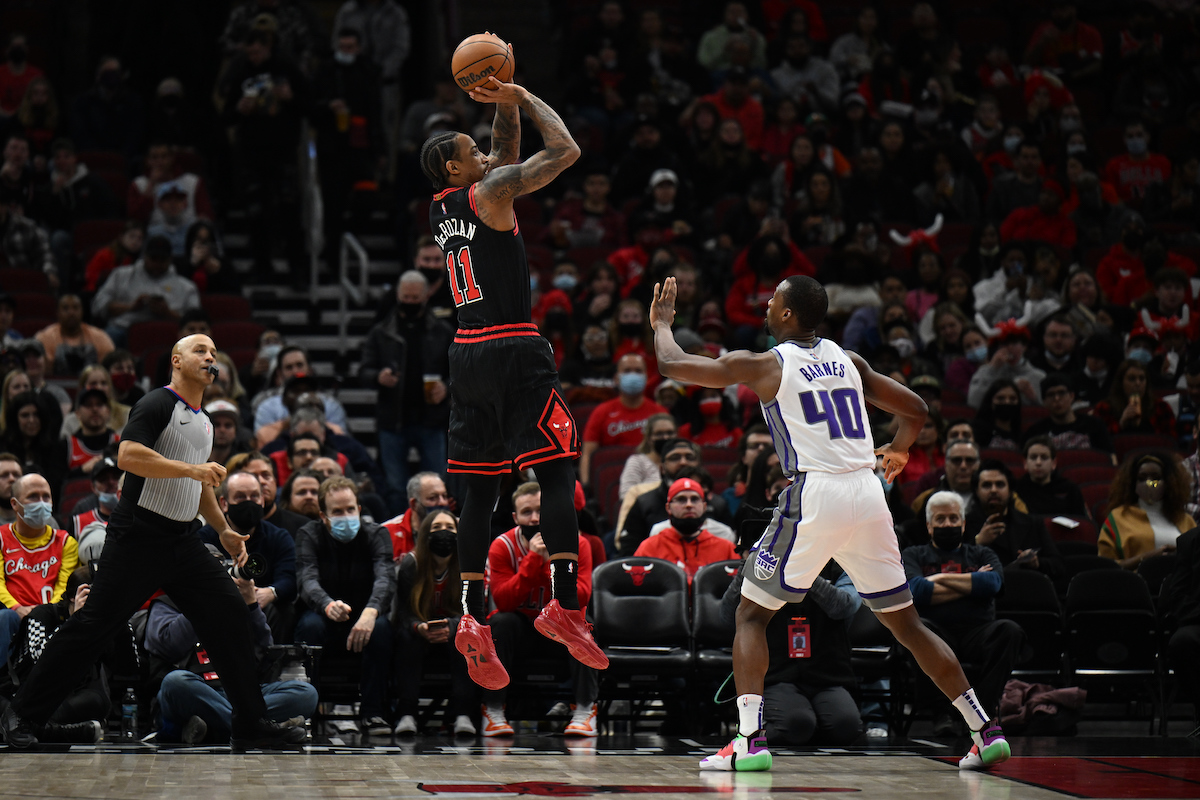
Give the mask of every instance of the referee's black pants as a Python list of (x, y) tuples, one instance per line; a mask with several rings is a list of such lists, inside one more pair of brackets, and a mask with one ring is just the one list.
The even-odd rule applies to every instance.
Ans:
[(55, 632), (34, 668), (14, 698), (13, 707), (23, 719), (39, 727), (48, 721), (65, 696), (79, 685), (105, 645), (156, 590), (163, 589), (191, 623), (213, 663), (233, 708), (233, 736), (249, 734), (267, 712), (258, 681), (256, 659), (248, 621), (248, 606), (220, 562), (210, 554), (197, 534), (199, 523), (186, 533), (172, 532), (137, 519), (111, 523), (86, 604)]

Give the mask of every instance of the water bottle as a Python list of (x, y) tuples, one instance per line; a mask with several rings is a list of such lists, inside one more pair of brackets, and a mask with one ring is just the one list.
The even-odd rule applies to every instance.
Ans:
[(138, 726), (138, 700), (133, 688), (129, 688), (125, 694), (122, 703), (121, 739), (126, 740), (137, 740)]

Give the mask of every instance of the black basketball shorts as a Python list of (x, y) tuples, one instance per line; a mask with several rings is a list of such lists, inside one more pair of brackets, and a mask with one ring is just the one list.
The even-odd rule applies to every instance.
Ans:
[(521, 469), (554, 459), (576, 458), (580, 453), (582, 436), (563, 398), (551, 347), (530, 322), (475, 329), (460, 329), (449, 351), (451, 408), (448, 443), (448, 472), (490, 475), (506, 475), (515, 466)]

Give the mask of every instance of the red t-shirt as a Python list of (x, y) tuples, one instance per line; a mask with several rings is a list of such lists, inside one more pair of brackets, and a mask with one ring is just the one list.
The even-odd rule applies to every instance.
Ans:
[(1005, 219), (1000, 228), (1002, 241), (1019, 240), (1030, 240), (1043, 241), (1064, 249), (1070, 249), (1075, 246), (1077, 237), (1076, 226), (1070, 218), (1061, 212), (1054, 216), (1046, 216), (1038, 206), (1029, 206), (1016, 209)]
[(27, 64), (24, 72), (20, 75), (15, 75), (6, 61), (0, 64), (0, 113), (11, 116), (16, 112), (26, 93), (29, 84), (36, 78), (44, 74), (42, 70), (34, 66)]
[(1136, 160), (1127, 154), (1115, 157), (1109, 160), (1104, 171), (1104, 180), (1115, 186), (1121, 200), (1142, 199), (1151, 184), (1164, 183), (1170, 179), (1172, 170), (1170, 160), (1161, 154), (1149, 153), (1145, 159)]
[(685, 424), (678, 429), (678, 436), (689, 440), (702, 447), (719, 448), (736, 448), (744, 432), (739, 428), (728, 428), (723, 424), (719, 422), (706, 424), (703, 431), (693, 437), (690, 424)]
[(587, 422), (583, 437), (585, 442), (597, 442), (602, 447), (617, 445), (631, 447), (635, 447), (642, 442), (644, 425), (651, 415), (667, 412), (665, 408), (653, 401), (643, 398), (641, 405), (633, 409), (626, 407), (622, 402), (621, 397), (617, 397), (598, 405), (592, 412)]
[[(66, 545), (69, 535), (66, 530), (55, 530), (46, 544), (31, 550), (19, 539), (13, 529), (14, 523), (9, 523), (0, 527), (0, 545), (3, 549), (4, 587), (19, 605), (33, 606), (53, 602), (53, 595), (60, 571), (66, 560)], [(68, 566), (74, 568), (74, 562)]]

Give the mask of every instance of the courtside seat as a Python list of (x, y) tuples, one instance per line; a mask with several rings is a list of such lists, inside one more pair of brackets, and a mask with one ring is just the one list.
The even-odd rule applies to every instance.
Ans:
[(693, 655), (690, 648), (689, 597), (687, 577), (682, 568), (665, 560), (633, 557), (606, 562), (593, 570), (591, 607), (594, 619), (594, 636), (611, 663), (604, 677), (618, 679), (632, 676), (657, 678), (686, 675), (692, 667)]
[(741, 562), (737, 560), (725, 560), (706, 565), (697, 571), (692, 583), (693, 632), (696, 667), (703, 674), (723, 676), (732, 670), (732, 650), (735, 626), (723, 620), (721, 614), (722, 598), (735, 577)]

